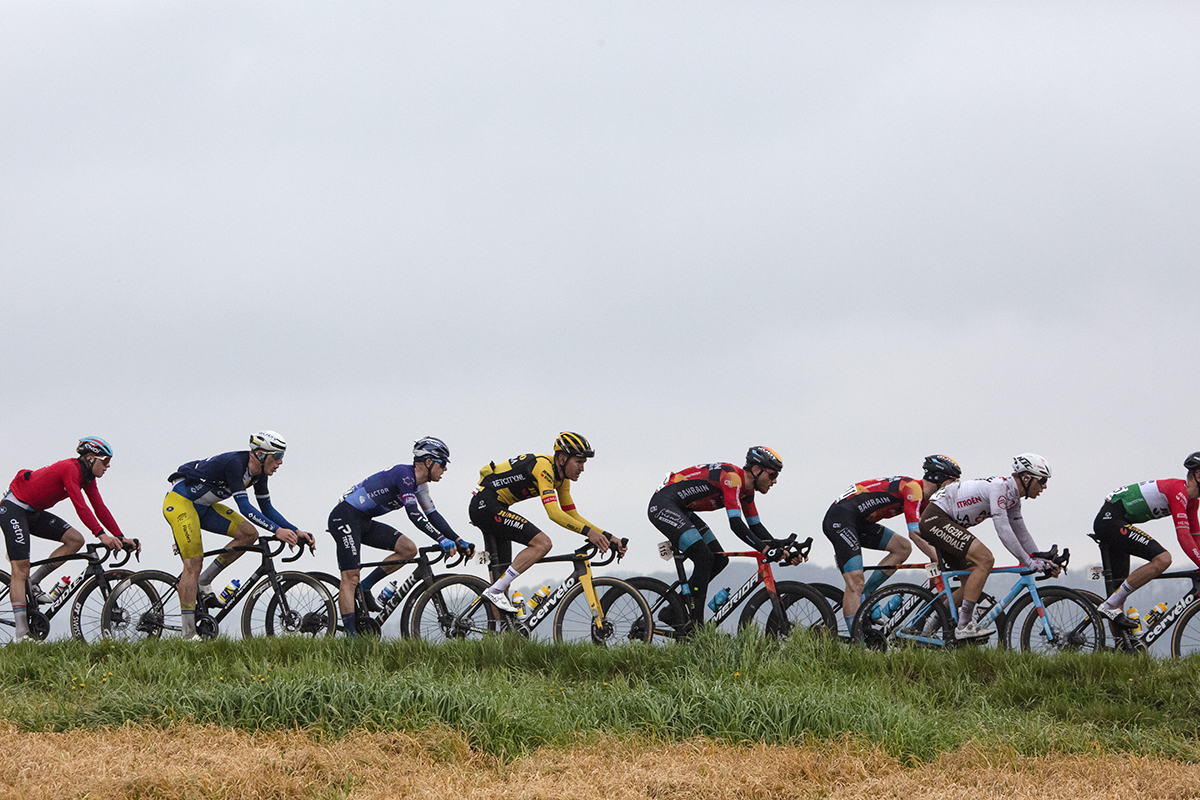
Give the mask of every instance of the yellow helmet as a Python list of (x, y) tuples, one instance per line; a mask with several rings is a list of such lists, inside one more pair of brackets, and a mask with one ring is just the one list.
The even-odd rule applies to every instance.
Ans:
[(571, 456), (578, 456), (589, 458), (594, 456), (594, 451), (587, 439), (577, 433), (569, 432), (562, 432), (555, 441), (554, 452), (563, 452)]

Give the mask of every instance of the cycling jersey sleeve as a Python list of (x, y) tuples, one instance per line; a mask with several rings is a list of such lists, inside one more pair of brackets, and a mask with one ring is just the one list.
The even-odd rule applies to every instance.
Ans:
[(921, 482), (917, 480), (901, 481), (900, 489), (903, 499), (903, 513), (909, 534), (917, 534), (918, 532), (920, 514), (923, 508), (923, 492)]
[[(98, 534), (102, 530), (102, 526), (85, 501), (83, 489), (81, 487), (82, 467), (76, 459), (75, 461), (66, 463), (66, 467), (60, 474), (60, 479), (83, 525), (94, 534)], [(95, 486), (94, 481), (89, 484), (89, 488)]]
[(1200, 567), (1200, 529), (1197, 524), (1197, 508), (1200, 501), (1190, 499), (1187, 495), (1185, 482), (1179, 481), (1179, 488), (1167, 494), (1169, 507), (1177, 533), (1177, 538), (1184, 552), (1196, 565)]
[(996, 481), (991, 486), (991, 513), (994, 526), (1001, 541), (1011, 554), (1015, 556), (1023, 566), (1030, 566), (1032, 559), (1030, 553), (1036, 549), (1025, 525), (1020, 510), (1020, 503), (1014, 487), (1003, 481)]
[(270, 500), (269, 491), (267, 487), (267, 479), (264, 475), (261, 480), (255, 485), (255, 490), (256, 500), (264, 515), (278, 527), (295, 530), (297, 528), (286, 520), (281, 513), (274, 508)]
[(273, 533), (279, 529), (279, 524), (266, 517), (250, 503), (247, 491), (243, 489), (234, 493), (231, 497), (236, 503), (240, 512), (255, 525), (268, 531)]
[(435, 508), (430, 493), (426, 484), (421, 484), (416, 491), (416, 498), (421, 510), (432, 525), (443, 536), (452, 540), (458, 540), (458, 536), (440, 513)]
[(414, 495), (408, 495), (405, 499), (404, 507), (414, 525), (432, 539), (436, 542), (443, 537), (439, 531), (421, 509)]
[(587, 535), (589, 527), (603, 534), (605, 532), (584, 518), (578, 513), (571, 497), (569, 487), (570, 481), (564, 479), (559, 487), (555, 488), (553, 475), (549, 468), (539, 464), (536, 473), (540, 497), (549, 518), (557, 524), (574, 532)]
[(111, 513), (107, 508), (102, 499), (95, 481), (91, 481), (84, 490), (105, 530), (120, 538), (124, 537)]

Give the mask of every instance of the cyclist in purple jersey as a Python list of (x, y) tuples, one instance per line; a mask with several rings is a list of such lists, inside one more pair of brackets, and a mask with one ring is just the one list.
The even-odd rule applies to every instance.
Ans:
[[(383, 560), (396, 563), (417, 556), (417, 544), (394, 528), (376, 520), (381, 515), (403, 508), (414, 525), (435, 541), (447, 552), (457, 549), (469, 558), (474, 552), (474, 545), (458, 536), (434, 506), (427, 484), (439, 481), (448, 468), (449, 450), (443, 441), (433, 437), (425, 437), (414, 443), (413, 465), (399, 464), (387, 470), (373, 474), (350, 489), (329, 515), (328, 530), (334, 538), (341, 575), (338, 604), (347, 636), (356, 634), (354, 595), (360, 578), (361, 546), (367, 545), (392, 552)], [(396, 564), (377, 567), (362, 583), (364, 601), (369, 611), (380, 611), (371, 593), (378, 580), (400, 567)]]

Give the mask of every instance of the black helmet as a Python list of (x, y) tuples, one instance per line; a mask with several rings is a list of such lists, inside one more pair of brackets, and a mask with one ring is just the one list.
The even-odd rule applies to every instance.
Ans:
[(940, 483), (949, 479), (957, 479), (961, 477), (961, 469), (955, 460), (945, 455), (931, 455), (926, 457), (923, 464), (924, 480), (934, 483)]
[(586, 458), (594, 457), (594, 451), (587, 439), (577, 433), (569, 432), (561, 432), (555, 442), (553, 451), (565, 453), (569, 456), (578, 456)]
[(746, 455), (746, 466), (757, 465), (775, 471), (781, 471), (783, 467), (782, 460), (778, 453), (769, 447), (761, 446), (753, 446), (748, 451)]
[(441, 440), (435, 437), (423, 437), (414, 443), (413, 453), (414, 463), (421, 461), (426, 458), (430, 458), (444, 465), (449, 464), (449, 450), (447, 445)]
[(1194, 452), (1185, 459), (1184, 466), (1189, 472), (1200, 469), (1200, 451)]

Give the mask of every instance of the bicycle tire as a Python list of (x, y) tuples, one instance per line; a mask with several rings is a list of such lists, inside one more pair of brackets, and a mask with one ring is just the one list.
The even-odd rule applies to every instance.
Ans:
[(649, 624), (650, 608), (638, 589), (623, 580), (609, 577), (593, 577), (592, 581), (603, 616), (603, 623), (598, 627), (581, 582), (567, 592), (556, 612), (553, 632), (554, 642), (589, 643), (605, 647), (621, 646), (634, 641), (649, 642), (654, 634), (653, 626)]
[(834, 615), (839, 637), (849, 639), (850, 632), (847, 628), (844, 617), (841, 613), (844, 596), (844, 589), (825, 583), (812, 583), (808, 584), (821, 593), (829, 605), (831, 611)]
[(1094, 652), (1103, 649), (1105, 641), (1104, 627), (1093, 604), (1073, 590), (1062, 587), (1051, 586), (1040, 589), (1038, 593), (1042, 599), (1046, 619), (1055, 638), (1052, 642), (1045, 634), (1041, 614), (1029, 613), (1022, 626), (1021, 649), (1028, 652), (1038, 652), (1046, 654), (1069, 651)]
[(859, 642), (869, 649), (886, 650), (903, 648), (936, 649), (954, 645), (953, 632), (954, 624), (943, 596), (917, 584), (898, 583), (883, 587), (871, 594), (861, 605), (854, 619), (851, 634), (852, 641)]
[(101, 625), (104, 637), (130, 641), (161, 637), (166, 633), (182, 633), (182, 615), (179, 603), (176, 576), (157, 570), (143, 570), (133, 574), (116, 585), (105, 600), (101, 616)]
[(278, 588), (265, 576), (246, 599), (242, 615), (242, 634), (244, 638), (291, 636), (319, 637), (332, 635), (336, 632), (337, 608), (324, 582), (305, 573), (296, 571), (277, 572)]
[(499, 627), (499, 610), (480, 596), (490, 584), (481, 578), (471, 575), (447, 575), (434, 581), (432, 585), (421, 594), (413, 608), (410, 631), (413, 638), (431, 642), (439, 642), (451, 639), (478, 639), (489, 633), (494, 633)]
[(0, 570), (0, 644), (6, 644), (14, 639), (15, 629), (15, 617), (11, 607), (11, 600), (9, 595), (10, 583), (10, 577), (8, 573)]
[(133, 570), (123, 569), (113, 569), (104, 571), (106, 585), (102, 585), (100, 579), (93, 575), (89, 577), (78, 591), (70, 612), (70, 625), (72, 636), (78, 640), (90, 643), (99, 640), (104, 635), (101, 620), (104, 602), (107, 598), (105, 591), (111, 592), (111, 587), (133, 574)]
[[(1196, 601), (1186, 608), (1181, 614), (1175, 625), (1171, 640), (1171, 653), (1173, 657), (1184, 657), (1200, 652), (1200, 622), (1195, 621), (1200, 612), (1200, 601)], [(1187, 630), (1190, 624), (1192, 630)]]
[(740, 629), (756, 623), (768, 636), (786, 637), (794, 628), (836, 636), (837, 628), (836, 621), (825, 597), (817, 590), (808, 584), (796, 581), (775, 581), (775, 587), (787, 620), (780, 620), (770, 601), (770, 595), (765, 588), (759, 590), (747, 602), (738, 623)]
[[(683, 596), (665, 582), (648, 576), (630, 578), (625, 581), (638, 590), (645, 600), (650, 611), (648, 622), (652, 628), (652, 637), (649, 641), (665, 643), (680, 638), (680, 630), (690, 619), (690, 614)], [(661, 615), (666, 615), (667, 621), (662, 620)], [(676, 620), (677, 624), (672, 624), (669, 620)]]

